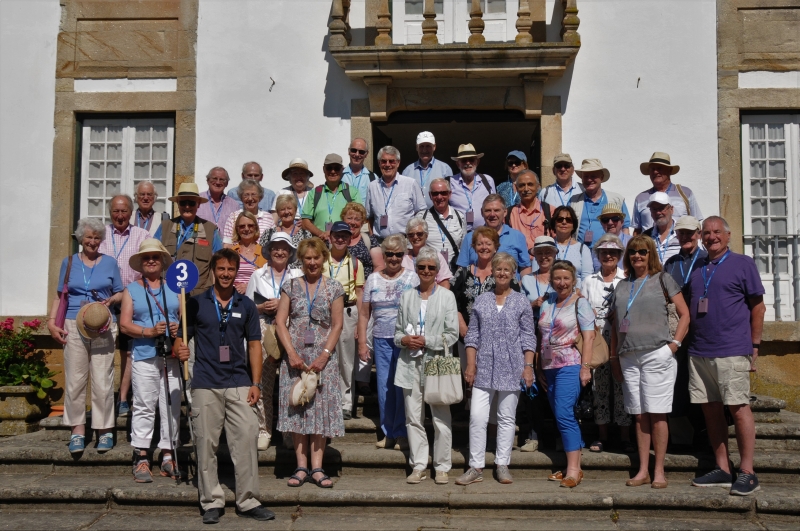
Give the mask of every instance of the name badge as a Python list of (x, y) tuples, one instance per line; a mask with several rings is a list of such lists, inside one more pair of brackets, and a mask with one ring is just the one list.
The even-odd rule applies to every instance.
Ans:
[(313, 331), (309, 329), (305, 331), (304, 338), (304, 342), (305, 346), (313, 346), (315, 342), (315, 335)]
[(704, 314), (708, 313), (709, 306), (709, 302), (707, 298), (703, 297), (705, 298), (700, 298), (698, 302), (698, 313), (700, 314)]
[(593, 231), (587, 231), (585, 234), (584, 240), (586, 244), (591, 244), (591, 243), (593, 240)]
[(226, 362), (230, 362), (230, 353), (229, 346), (220, 346), (219, 349), (219, 361), (224, 363)]
[(326, 232), (330, 232), (332, 228), (332, 222), (327, 222), (325, 225), (325, 230)]
[(440, 251), (440, 255), (443, 257), (445, 262), (449, 262), (449, 254), (447, 249), (444, 249)]
[(466, 213), (466, 222), (471, 225), (474, 224), (474, 213), (473, 211), (469, 211), (467, 212)]
[(630, 323), (629, 319), (626, 318), (621, 321), (619, 328), (619, 332), (622, 333), (627, 333)]
[(553, 352), (552, 347), (550, 344), (543, 344), (542, 346), (542, 350), (541, 354), (543, 359), (547, 361), (548, 361), (552, 360), (553, 356)]
[(240, 313), (232, 312), (232, 317), (237, 318), (241, 318), (241, 314)]
[(380, 216), (379, 221), (379, 228), (382, 229), (386, 229), (388, 226), (388, 215), (384, 215)]

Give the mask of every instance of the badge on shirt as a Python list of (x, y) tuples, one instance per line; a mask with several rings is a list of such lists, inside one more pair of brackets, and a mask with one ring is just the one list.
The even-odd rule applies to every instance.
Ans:
[(325, 225), (325, 232), (330, 232), (332, 228), (332, 222), (327, 222)]
[(315, 336), (314, 332), (310, 329), (307, 329), (304, 335), (304, 342), (305, 346), (313, 346), (315, 342)]
[(232, 312), (232, 317), (235, 318), (241, 318), (241, 314), (240, 313)]
[(619, 332), (622, 333), (627, 333), (630, 324), (630, 320), (626, 318), (621, 321), (619, 328)]
[(704, 314), (708, 313), (709, 303), (708, 299), (704, 297), (699, 299), (698, 304), (698, 314)]
[(467, 224), (472, 225), (474, 224), (474, 212), (472, 211), (468, 211), (465, 216)]
[(219, 349), (219, 361), (223, 363), (228, 362), (230, 362), (230, 353), (229, 346), (220, 346)]
[(552, 346), (548, 343), (542, 345), (542, 350), (541, 354), (543, 359), (547, 361), (551, 361), (553, 357), (553, 353)]
[(591, 243), (593, 240), (593, 231), (587, 231), (585, 234), (584, 241), (587, 245), (591, 244)]
[(449, 253), (447, 249), (442, 249), (440, 252), (440, 254), (443, 258), (446, 263), (449, 263)]
[(388, 226), (388, 215), (385, 214), (379, 217), (379, 228), (382, 229), (386, 229)]

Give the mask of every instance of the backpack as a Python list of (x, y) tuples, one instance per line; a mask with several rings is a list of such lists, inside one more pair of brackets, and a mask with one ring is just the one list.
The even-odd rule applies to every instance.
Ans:
[[(316, 209), (324, 190), (324, 185), (320, 185), (314, 188), (315, 193), (313, 201), (312, 220), (314, 216), (315, 218)], [(350, 187), (345, 183), (340, 183), (340, 186), (342, 186), (342, 194), (345, 199), (348, 203), (352, 201), (352, 197), (350, 193)]]

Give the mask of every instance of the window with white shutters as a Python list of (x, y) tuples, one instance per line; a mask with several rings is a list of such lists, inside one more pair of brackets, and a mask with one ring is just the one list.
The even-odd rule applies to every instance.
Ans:
[[(466, 42), (470, 34), (468, 27), (472, 2), (468, 0), (434, 0), (435, 19), (437, 23), (437, 36), (440, 44), (459, 42)], [(519, 4), (518, 0), (481, 0), (482, 18), (485, 24), (483, 34), (487, 42), (501, 42), (514, 41), (516, 34), (516, 15)], [(424, 0), (392, 0), (393, 43), (398, 45), (413, 44), (421, 44)]]
[(133, 196), (136, 184), (142, 181), (152, 181), (159, 196), (154, 208), (158, 211), (164, 211), (167, 207), (167, 197), (172, 196), (173, 182), (174, 120), (167, 118), (144, 119), (140, 118), (115, 118), (111, 119), (86, 119), (83, 123), (82, 140), (80, 217), (96, 217), (108, 223), (108, 201), (117, 194), (126, 194)]

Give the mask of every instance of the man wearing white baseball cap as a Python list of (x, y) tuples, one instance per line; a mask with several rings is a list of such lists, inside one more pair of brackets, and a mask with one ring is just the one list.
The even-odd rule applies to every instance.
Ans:
[(681, 249), (681, 245), (675, 233), (675, 222), (673, 218), (673, 214), (674, 208), (670, 201), (670, 197), (665, 192), (656, 192), (650, 196), (648, 207), (651, 217), (654, 222), (652, 229), (647, 234), (654, 240), (659, 261), (663, 266), (669, 258), (679, 253)]
[(453, 173), (449, 164), (435, 158), (434, 154), (436, 147), (436, 143), (434, 135), (428, 131), (423, 131), (417, 135), (416, 142), (416, 147), (419, 159), (413, 163), (408, 165), (402, 172), (402, 175), (413, 178), (417, 181), (421, 188), (426, 201), (427, 207), (430, 208), (434, 205), (429, 195), (431, 181), (436, 178), (442, 178), (451, 177)]
[(650, 196), (657, 192), (667, 193), (673, 206), (673, 217), (676, 221), (681, 217), (687, 215), (692, 216), (702, 223), (703, 217), (693, 193), (689, 188), (671, 182), (671, 176), (678, 173), (680, 169), (680, 165), (672, 165), (669, 154), (662, 152), (654, 152), (649, 161), (640, 164), (640, 172), (644, 175), (649, 175), (653, 186), (635, 197), (633, 217), (631, 225), (638, 234), (648, 231), (654, 225), (648, 207), (650, 200)]

